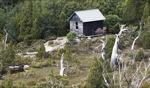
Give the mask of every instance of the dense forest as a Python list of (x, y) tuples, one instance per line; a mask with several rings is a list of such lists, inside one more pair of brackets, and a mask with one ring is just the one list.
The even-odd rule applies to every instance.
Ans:
[[(136, 88), (140, 88), (141, 85), (144, 87), (141, 88), (148, 88), (150, 81), (147, 81), (142, 85), (143, 80), (144, 80), (149, 79), (150, 75), (149, 63), (145, 63), (149, 59), (142, 59), (145, 58), (150, 58), (150, 55), (144, 53), (150, 53), (150, 0), (0, 0), (0, 58), (0, 78), (3, 74), (8, 77), (6, 79), (0, 80), (0, 88), (50, 88), (129, 88), (131, 87)], [(94, 51), (95, 48), (103, 43), (100, 39), (102, 37), (93, 39), (92, 41), (79, 38), (82, 43), (78, 44), (77, 45), (73, 38), (77, 36), (75, 35), (69, 34), (69, 18), (75, 11), (86, 10), (90, 9), (99, 9), (103, 14), (106, 18), (104, 25), (106, 28), (105, 32), (108, 37), (107, 39), (106, 52), (107, 59), (106, 61), (101, 58), (97, 59), (94, 52), (101, 53), (99, 48), (99, 51)], [(125, 70), (123, 66), (125, 62), (119, 63), (119, 73), (115, 72), (112, 66), (109, 64), (112, 52), (115, 39), (114, 34), (119, 34), (121, 24), (126, 24), (128, 30), (125, 36), (120, 41), (118, 46), (120, 51), (122, 51), (127, 56), (137, 58), (135, 64), (130, 67), (127, 71), (129, 72), (123, 75), (124, 79), (122, 77), (122, 81), (119, 77), (116, 81), (113, 77), (119, 74), (119, 75), (125, 73), (124, 70)], [(12, 79), (13, 75), (10, 75), (9, 72), (5, 72), (8, 66), (13, 65), (24, 65), (28, 64), (33, 70), (44, 67), (51, 68), (51, 72), (45, 72), (49, 73), (47, 78), (44, 77), (37, 80), (34, 78), (39, 76), (35, 76), (37, 72), (30, 72), (29, 77), (33, 78), (33, 79), (26, 83), (27, 82), (20, 82), (22, 76), (15, 76), (16, 79)], [(64, 49), (60, 49), (56, 51), (52, 52), (45, 52), (44, 42), (45, 43), (50, 40), (56, 39), (58, 37), (62, 37), (67, 35), (68, 42), (65, 44)], [(59, 61), (60, 58), (65, 58), (67, 66), (68, 75), (64, 77), (56, 74), (58, 69), (56, 65)], [(143, 76), (141, 72), (143, 78), (142, 81), (138, 81), (136, 86), (132, 84), (131, 80), (133, 78), (127, 77), (136, 71), (141, 71), (146, 72), (149, 76)], [(83, 68), (86, 69), (86, 67), (90, 69), (83, 71), (85, 77), (87, 76), (86, 80), (77, 85), (77, 87), (70, 87), (73, 85), (79, 83), (77, 82), (68, 83), (73, 79), (73, 75), (82, 72)], [(17, 56), (18, 53), (24, 53), (30, 51), (36, 51), (37, 53), (35, 57), (37, 59), (29, 58), (25, 58), (21, 56)], [(134, 52), (127, 51), (134, 40), (136, 41), (136, 48)], [(144, 70), (140, 70), (129, 71), (131, 68), (137, 69), (135, 65), (140, 64), (140, 66), (148, 66)], [(91, 59), (92, 57), (92, 61), (86, 62), (90, 64), (81, 66), (86, 61)], [(49, 42), (49, 45), (55, 45), (51, 42)], [(77, 68), (74, 71), (70, 70), (73, 68)], [(20, 80), (15, 81), (17, 78)], [(121, 66), (123, 69), (120, 70)], [(87, 60), (84, 58), (89, 58)], [(105, 40), (104, 38), (101, 39)], [(89, 54), (92, 53), (92, 55)]]
[(4, 1), (0, 3), (1, 10), (0, 27), (1, 39), (4, 35), (4, 28), (9, 34), (10, 41), (11, 40), (17, 42), (22, 42), (22, 41), (31, 43), (30, 42), (35, 39), (43, 39), (48, 38), (52, 36), (63, 36), (67, 34), (69, 30), (69, 24), (68, 19), (74, 11), (92, 9), (98, 8), (105, 16), (107, 20), (106, 21), (105, 26), (109, 29), (108, 33), (117, 33), (116, 29), (120, 23), (131, 23), (137, 25), (138, 21), (142, 21), (145, 29), (148, 29), (150, 11), (149, 10), (149, 4), (150, 2), (147, 0), (138, 1), (130, 0), (85, 0), (81, 1), (75, 0), (64, 1), (60, 0), (44, 0), (46, 1), (40, 0), (4, 0)]

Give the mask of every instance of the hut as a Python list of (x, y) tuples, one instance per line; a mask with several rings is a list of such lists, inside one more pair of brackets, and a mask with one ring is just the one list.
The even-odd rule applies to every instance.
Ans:
[(96, 35), (102, 33), (103, 29), (103, 25), (105, 18), (101, 12), (97, 9), (93, 9), (91, 10), (75, 11), (70, 17), (69, 19), (70, 23), (70, 31), (72, 31), (76, 32), (78, 36), (87, 36)]

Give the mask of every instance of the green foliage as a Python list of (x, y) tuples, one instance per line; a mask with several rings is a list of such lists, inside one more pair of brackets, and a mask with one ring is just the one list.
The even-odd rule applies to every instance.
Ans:
[(149, 30), (150, 30), (150, 17), (149, 15), (145, 21), (144, 29)]
[(149, 30), (146, 30), (142, 31), (140, 36), (139, 39), (139, 45), (143, 47), (145, 49), (150, 49), (150, 31)]
[(2, 51), (0, 54), (0, 60), (2, 61), (3, 65), (3, 66), (7, 66), (13, 64), (13, 60), (15, 59), (15, 54), (14, 50), (10, 49), (9, 49)]
[(55, 75), (52, 73), (50, 73), (49, 77), (45, 78), (47, 79), (47, 82), (42, 82), (38, 83), (33, 87), (36, 88), (52, 88), (50, 87), (57, 88), (69, 88), (67, 86), (69, 82), (67, 78), (65, 77), (63, 77), (59, 75)]
[(123, 20), (116, 15), (108, 15), (107, 14), (106, 19), (107, 33), (111, 33), (115, 34), (119, 32), (119, 23)]
[(61, 54), (65, 52), (65, 50), (63, 49), (59, 49), (56, 54), (59, 56), (63, 55)]
[(37, 83), (34, 87), (35, 88), (49, 88), (50, 87), (49, 83), (45, 82), (39, 82), (41, 83)]
[(143, 82), (141, 88), (149, 88), (150, 87), (150, 83), (148, 82)]
[(3, 80), (0, 82), (0, 88), (15, 88), (13, 84), (13, 80), (9, 78), (7, 78)]
[(143, 14), (142, 18), (142, 22), (145, 23), (145, 22), (148, 17), (149, 15), (150, 17), (150, 4), (147, 0), (147, 3), (145, 5)]
[(36, 83), (36, 80), (32, 80), (28, 82), (27, 85), (28, 86), (32, 86), (36, 85), (37, 81)]
[(49, 59), (45, 60), (37, 61), (35, 62), (34, 60), (31, 64), (31, 66), (35, 67), (36, 68), (46, 67), (51, 65), (51, 60)]
[(107, 51), (106, 55), (108, 59), (109, 57), (110, 59), (112, 51), (115, 40), (116, 39), (112, 36), (109, 36), (107, 42), (108, 40), (106, 47), (106, 53)]
[(106, 72), (111, 72), (111, 68), (108, 61), (104, 61), (102, 58), (96, 59), (98, 58), (94, 58), (94, 61), (90, 69), (90, 73), (89, 73), (86, 85), (86, 88), (105, 88), (106, 86), (104, 83), (103, 74), (108, 73)]
[(12, 61), (13, 65), (20, 65), (31, 64), (32, 59), (30, 58), (24, 58), (20, 56), (16, 56), (14, 60)]
[(41, 45), (40, 49), (39, 49), (37, 54), (35, 55), (40, 59), (48, 58), (49, 57), (49, 53), (45, 51), (45, 48), (43, 43), (41, 43)]
[(137, 1), (133, 0), (127, 0), (127, 3), (124, 14), (123, 13), (123, 17), (124, 21), (131, 22), (136, 22), (137, 20), (141, 20), (141, 18), (143, 14), (144, 7), (146, 2), (146, 0), (135, 0)]
[(4, 26), (6, 22), (6, 14), (4, 10), (0, 8), (0, 15), (1, 13), (0, 20), (0, 35), (2, 33)]
[(136, 60), (140, 60), (144, 59), (144, 56), (143, 49), (140, 49), (137, 54), (136, 56)]
[(16, 88), (27, 88), (24, 82), (19, 82), (16, 86)]
[(63, 12), (61, 12), (59, 16), (58, 26), (59, 30), (58, 29), (57, 35), (60, 35), (58, 36), (66, 34), (66, 30), (65, 29), (68, 23), (67, 22), (67, 17), (65, 13)]
[(67, 36), (66, 36), (69, 41), (73, 41), (75, 39), (76, 35), (76, 33), (71, 31), (71, 32), (68, 33)]
[[(111, 14), (115, 14), (121, 17), (123, 12), (122, 7), (123, 9), (123, 4), (120, 4), (126, 1), (124, 0), (99, 0), (101, 1), (93, 0), (95, 1), (90, 0), (86, 0), (82, 3), (81, 3), (77, 0), (71, 0), (67, 1), (61, 0), (28, 0), (22, 1), (18, 0), (20, 1), (10, 1), (8, 2), (9, 4), (4, 5), (2, 9), (0, 9), (1, 16), (0, 19), (0, 29), (4, 27), (5, 26), (11, 37), (11, 39), (17, 42), (23, 41), (29, 44), (27, 45), (30, 45), (31, 44), (33, 40), (44, 38), (48, 38), (52, 36), (63, 36), (67, 34), (68, 33), (69, 25), (69, 21), (66, 20), (71, 16), (71, 15), (74, 11), (92, 9), (99, 8), (102, 13), (106, 15)], [(15, 3), (15, 4), (12, 3), (16, 2)]]

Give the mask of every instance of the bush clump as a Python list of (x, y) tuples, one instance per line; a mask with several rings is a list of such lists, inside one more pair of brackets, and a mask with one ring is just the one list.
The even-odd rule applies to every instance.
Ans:
[(77, 35), (76, 33), (71, 31), (71, 33), (70, 31), (67, 35), (67, 39), (70, 41), (73, 41)]
[(36, 68), (46, 67), (50, 65), (51, 64), (51, 60), (47, 60), (49, 59), (37, 62), (32, 62), (31, 65)]
[(112, 36), (109, 36), (107, 41), (106, 50), (107, 53), (106, 54), (107, 58), (110, 58), (111, 56), (112, 51), (115, 40), (116, 39)]
[(48, 52), (45, 51), (45, 49), (44, 44), (41, 44), (40, 50), (39, 48), (37, 55), (36, 53), (36, 57), (40, 58), (41, 59), (48, 58), (50, 56)]
[(136, 56), (136, 60), (142, 60), (144, 57), (143, 49), (140, 49), (137, 54)]
[(141, 36), (139, 38), (139, 42), (140, 46), (141, 46), (145, 49), (150, 49), (150, 31), (149, 30), (145, 30), (141, 32)]
[(116, 15), (107, 15), (106, 18), (107, 19), (106, 22), (107, 29), (107, 33), (110, 33), (115, 34), (119, 32), (119, 23), (123, 20), (121, 18)]

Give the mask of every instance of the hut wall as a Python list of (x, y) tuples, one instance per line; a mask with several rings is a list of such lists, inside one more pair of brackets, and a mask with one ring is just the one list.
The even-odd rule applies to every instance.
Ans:
[(89, 22), (83, 23), (83, 33), (85, 36), (96, 35), (96, 30), (99, 28), (103, 29), (103, 21), (95, 21), (93, 22)]

